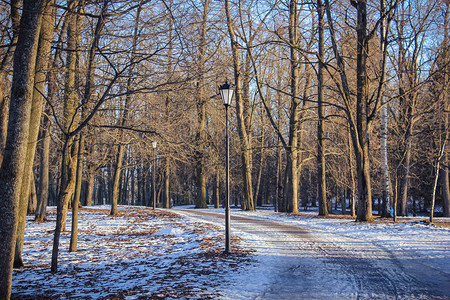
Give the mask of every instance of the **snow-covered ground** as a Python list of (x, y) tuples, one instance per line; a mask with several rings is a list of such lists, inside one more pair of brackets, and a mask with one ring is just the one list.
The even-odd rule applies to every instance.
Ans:
[[(236, 273), (223, 288), (226, 298), (235, 299), (263, 298), (268, 299), (419, 299), (450, 299), (450, 228), (425, 225), (422, 221), (426, 218), (402, 219), (397, 224), (379, 219), (373, 223), (360, 223), (348, 218), (319, 218), (314, 215), (289, 215), (266, 211), (248, 212), (232, 210), (232, 234), (239, 235), (246, 246), (258, 250), (254, 254), (257, 263), (245, 269), (240, 275)], [(221, 222), (212, 215), (200, 215), (198, 210), (180, 210), (181, 214), (190, 216), (217, 225)], [(202, 212), (210, 214), (213, 210), (209, 209)], [(443, 223), (449, 220), (439, 219)], [(246, 285), (238, 284), (245, 281)]]
[(294, 216), (267, 211), (247, 212), (232, 209), (232, 255), (223, 255), (223, 209), (194, 210), (187, 207), (179, 207), (172, 210), (156, 210), (134, 207), (121, 207), (119, 217), (110, 217), (106, 206), (81, 210), (78, 250), (75, 254), (67, 252), (70, 233), (63, 233), (60, 247), (59, 272), (55, 275), (50, 274), (50, 262), (54, 223), (49, 222), (37, 224), (28, 219), (23, 257), (26, 267), (13, 273), (13, 297), (18, 298), (78, 298), (111, 299), (162, 298), (279, 299), (395, 299), (450, 299), (450, 228), (430, 226), (413, 219), (397, 224), (389, 222), (357, 223), (350, 219), (334, 218), (318, 218), (312, 215)]
[[(70, 232), (64, 232), (61, 237), (58, 271), (54, 276), (50, 271), (51, 253), (53, 238), (54, 222), (34, 223), (31, 217), (27, 219), (23, 258), (26, 267), (13, 273), (12, 299), (135, 299), (140, 297), (156, 299), (177, 298), (215, 298), (219, 296), (216, 280), (220, 282), (224, 272), (231, 272), (250, 263), (244, 252), (240, 250), (235, 254), (227, 256), (221, 255), (221, 232), (214, 226), (194, 222), (166, 211), (135, 207), (120, 207), (119, 216), (115, 217), (109, 216), (108, 206), (81, 209), (79, 216), (78, 252), (68, 252), (70, 237)], [(55, 220), (55, 211), (53, 207), (50, 211), (49, 220)], [(70, 213), (67, 228), (70, 229)]]

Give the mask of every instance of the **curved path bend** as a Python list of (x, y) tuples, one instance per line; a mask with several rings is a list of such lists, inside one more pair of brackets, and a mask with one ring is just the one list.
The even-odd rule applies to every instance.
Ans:
[[(255, 257), (257, 262), (240, 274), (231, 276), (229, 281), (223, 287), (224, 298), (232, 299), (450, 299), (450, 272), (430, 268), (417, 259), (399, 256), (382, 245), (373, 242), (301, 227), (276, 221), (246, 216), (231, 216), (232, 235), (245, 236), (244, 245), (256, 250)], [(202, 210), (176, 209), (177, 213), (197, 220), (223, 226), (224, 214)]]

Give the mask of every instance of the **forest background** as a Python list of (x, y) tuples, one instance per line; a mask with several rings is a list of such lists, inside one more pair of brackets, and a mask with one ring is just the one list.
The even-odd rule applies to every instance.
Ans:
[(254, 210), (257, 205), (273, 205), (276, 211), (295, 213), (310, 206), (318, 206), (320, 215), (327, 215), (338, 209), (355, 217), (359, 221), (373, 221), (373, 210), (384, 217), (422, 213), (449, 216), (448, 138), (449, 134), (449, 43), (448, 39), (449, 1), (400, 0), (356, 1), (245, 0), (137, 1), (42, 0), (36, 1), (1, 1), (0, 72), (0, 217), (2, 224), (0, 231), (0, 287), (2, 298), (10, 293), (12, 264), (20, 267), (26, 214), (35, 213), (37, 221), (44, 221), (47, 204), (57, 205), (58, 210), (53, 250), (52, 271), (56, 272), (59, 236), (66, 228), (67, 209), (73, 208), (71, 251), (76, 251), (78, 205), (111, 204), (111, 215), (117, 214), (117, 204), (152, 206), (154, 194), (157, 206), (167, 208), (174, 204), (193, 204), (202, 209), (210, 203), (218, 207), (224, 197), (225, 161), (225, 113), (217, 88), (227, 80), (235, 85), (235, 96), (231, 111), (231, 201), (246, 210)]

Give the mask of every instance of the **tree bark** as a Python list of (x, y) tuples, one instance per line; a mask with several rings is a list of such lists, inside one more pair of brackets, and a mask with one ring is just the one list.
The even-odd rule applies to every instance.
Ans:
[(242, 73), (237, 38), (233, 26), (228, 0), (225, 0), (225, 7), (228, 29), (231, 45), (233, 61), (233, 65), (235, 80), (235, 91), (234, 93), (236, 101), (236, 109), (238, 129), (240, 144), (244, 192), (243, 197), (244, 204), (243, 209), (246, 210), (254, 210), (253, 194), (252, 189), (252, 153), (250, 145), (250, 138), (249, 133), (247, 130), (245, 116), (245, 105), (242, 93)]
[(260, 157), (259, 162), (257, 179), (255, 192), (254, 199), (256, 201), (257, 205), (262, 205), (262, 198), (260, 194), (261, 186), (262, 171), (264, 166), (264, 154), (265, 156), (264, 149), (265, 134), (264, 117), (263, 111), (261, 108), (261, 126), (262, 124), (261, 131), (261, 136)]
[[(71, 232), (69, 248), (69, 252), (77, 252), (78, 225), (78, 214), (80, 202), (81, 190), (82, 186), (83, 168), (83, 163), (84, 151), (85, 143), (84, 132), (81, 131), (78, 135), (76, 159), (75, 189), (74, 194), (72, 198), (72, 213)], [(78, 12), (76, 18), (76, 27), (78, 31), (76, 37), (77, 50), (76, 53), (76, 69), (79, 70), (80, 68), (79, 64), (80, 60), (80, 51), (78, 51), (81, 43), (80, 41), (82, 28), (83, 24), (82, 18), (83, 18), (82, 14), (84, 11), (84, 2), (81, 2), (78, 8)], [(81, 113), (83, 118), (87, 117), (86, 116), (86, 104), (88, 101), (85, 96), (80, 103), (82, 112)], [(76, 81), (80, 81), (79, 77)]]
[(205, 81), (204, 77), (205, 73), (206, 51), (206, 40), (208, 16), (210, 3), (210, 0), (202, 1), (203, 3), (202, 19), (200, 25), (200, 30), (197, 61), (197, 75), (198, 80), (196, 88), (197, 125), (196, 140), (197, 147), (196, 156), (196, 175), (197, 179), (196, 181), (198, 193), (195, 208), (207, 208), (207, 201), (205, 155), (206, 131), (205, 133), (206, 119), (206, 103), (207, 99), (205, 96)]
[[(382, 193), (382, 200), (383, 204), (380, 212), (379, 212), (382, 217), (390, 217), (391, 197), (391, 192), (389, 171), (388, 156), (388, 149), (387, 142), (388, 138), (387, 134), (388, 126), (388, 109), (384, 95), (381, 95), (381, 101), (382, 109), (381, 107), (380, 134), (381, 158), (382, 180), (382, 184), (383, 188)], [(385, 0), (380, 0), (380, 11), (381, 15), (380, 32), (380, 49), (381, 53), (387, 52), (387, 44), (388, 26), (386, 26), (386, 22), (382, 15), (385, 14)], [(384, 74), (386, 69), (386, 64), (382, 62), (381, 65), (382, 70), (382, 74)], [(383, 90), (380, 90), (381, 94), (383, 93)], [(383, 87), (385, 82), (382, 82)]]
[(57, 215), (52, 252), (51, 272), (56, 274), (58, 266), (58, 259), (59, 243), (61, 231), (65, 231), (66, 229), (68, 206), (74, 194), (76, 182), (78, 147), (78, 142), (75, 138), (72, 133), (77, 126), (78, 120), (77, 107), (79, 103), (78, 99), (76, 81), (77, 57), (77, 45), (78, 33), (75, 10), (78, 4), (78, 0), (73, 0), (69, 2), (69, 11), (67, 17), (67, 29), (68, 41), (67, 46), (70, 51), (67, 54), (67, 68), (65, 82), (64, 118), (62, 159), (61, 166), (61, 175), (59, 193), (57, 200)]
[(65, 231), (66, 224), (63, 220), (64, 215), (67, 215), (69, 201), (72, 199), (75, 188), (76, 178), (77, 154), (78, 152), (77, 141), (71, 141), (74, 145), (69, 145), (69, 140), (67, 137), (62, 151), (63, 155), (61, 174), (67, 173), (68, 179), (61, 183), (60, 192), (57, 198), (57, 214), (53, 245), (52, 251), (51, 272), (56, 274), (58, 266), (58, 256), (60, 235), (62, 231)]
[(73, 199), (72, 208), (72, 213), (71, 234), (69, 248), (69, 252), (77, 252), (78, 223), (78, 215), (80, 200), (81, 188), (82, 166), (82, 160), (84, 149), (84, 137), (80, 134), (78, 142), (77, 156), (76, 165), (76, 170), (75, 191)]
[[(450, 73), (449, 75), (450, 68), (449, 64), (450, 56), (450, 49), (448, 45), (449, 41), (449, 36), (448, 38), (449, 29), (450, 1), (447, 1), (445, 10), (444, 31), (444, 37), (443, 46), (446, 47), (443, 54), (445, 67), (443, 83), (444, 87), (443, 91), (442, 96), (444, 111), (444, 130), (449, 131), (450, 129), (450, 123), (449, 119), (450, 111), (449, 91)], [(450, 217), (450, 185), (449, 176), (450, 160), (448, 150), (444, 151), (443, 164), (444, 165), (440, 172), (442, 173), (441, 177), (443, 200), (443, 217)]]
[(33, 166), (39, 132), (41, 116), (44, 102), (44, 98), (43, 94), (45, 89), (46, 77), (50, 63), (49, 62), (53, 32), (54, 9), (51, 1), (47, 5), (43, 13), (42, 22), (39, 39), (38, 50), (36, 60), (34, 89), (32, 101), (28, 139), (28, 143), (25, 162), (24, 169), (19, 206), (18, 223), (15, 252), (14, 265), (15, 268), (23, 267), (22, 254), (24, 239), (25, 224), (28, 208), (31, 186), (31, 180), (33, 180)]
[(6, 87), (5, 88), (6, 76), (6, 72), (1, 72), (0, 70), (0, 165), (2, 162), (3, 158), (3, 154), (6, 143), (7, 134), (8, 118), (8, 99), (5, 95), (5, 91)]
[(318, 185), (319, 215), (324, 216), (328, 215), (326, 187), (326, 171), (324, 147), (324, 116), (323, 97), (324, 93), (323, 89), (324, 81), (323, 75), (324, 65), (323, 67), (324, 61), (324, 14), (322, 0), (317, 0), (318, 25), (319, 41), (319, 65), (317, 75), (318, 92), (317, 97), (318, 109), (318, 130), (317, 134), (318, 142), (317, 146), (318, 150), (317, 161), (318, 159)]
[(50, 143), (50, 120), (48, 117), (50, 113), (49, 107), (47, 104), (43, 118), (42, 124), (42, 128), (40, 140), (41, 140), (40, 155), (40, 160), (39, 179), (40, 177), (39, 186), (39, 197), (35, 217), (35, 222), (43, 222), (46, 218), (46, 210), (48, 201), (49, 193), (49, 165)]
[(113, 179), (113, 183), (112, 200), (111, 206), (110, 215), (115, 216), (118, 214), (118, 202), (119, 194), (120, 180), (124, 150), (124, 146), (121, 142), (118, 146), (118, 150), (117, 150), (115, 167)]
[(298, 109), (300, 103), (298, 98), (299, 88), (298, 77), (299, 79), (299, 64), (298, 51), (296, 47), (298, 36), (298, 18), (297, 13), (298, 5), (297, 0), (290, 0), (289, 7), (289, 31), (290, 53), (290, 91), (291, 103), (290, 108), (289, 131), (288, 162), (288, 178), (289, 186), (286, 190), (287, 199), (289, 199), (287, 203), (287, 212), (292, 213), (298, 213), (298, 191), (299, 187), (298, 174), (298, 144), (299, 140), (298, 133), (299, 113)]
[[(170, 208), (170, 158), (168, 157), (166, 157), (165, 165), (164, 184), (164, 197), (163, 208)], [(205, 187), (205, 192), (206, 190), (206, 185)]]
[(350, 177), (350, 185), (351, 183), (350, 190), (350, 203), (351, 215), (352, 217), (356, 217), (356, 211), (355, 207), (356, 197), (356, 188), (354, 172), (354, 167), (352, 153), (352, 140), (350, 131), (349, 129), (348, 136), (348, 161)]
[(366, 5), (366, 1), (357, 1), (356, 5), (358, 18), (357, 23), (357, 105), (356, 115), (357, 121), (357, 134), (354, 132), (354, 147), (356, 151), (358, 182), (358, 194), (357, 221), (373, 221), (372, 210), (372, 195), (370, 169), (368, 125), (368, 112), (369, 108), (367, 91), (368, 85), (368, 80), (366, 68), (366, 63), (368, 55), (367, 17)]
[(215, 194), (214, 192), (215, 199), (214, 204), (214, 208), (218, 209), (220, 206), (220, 174), (218, 170), (216, 172), (215, 189)]
[(20, 24), (20, 8), (21, 0), (10, 0), (10, 14), (12, 26), (13, 35), (10, 44), (7, 49), (5, 54), (2, 59), (0, 65), (0, 164), (2, 163), (4, 151), (6, 143), (7, 136), (8, 118), (8, 103), (9, 101), (5, 94), (7, 78), (8, 74), (8, 67), (13, 57), (16, 47), (18, 36)]
[[(112, 199), (110, 215), (114, 216), (118, 214), (118, 210), (117, 207), (119, 198), (120, 186), (120, 181), (122, 169), (122, 165), (124, 153), (124, 146), (122, 139), (124, 138), (124, 134), (122, 130), (120, 132), (119, 142), (114, 173), (113, 181), (112, 194)], [(131, 93), (129, 93), (132, 84), (133, 68), (130, 68), (126, 89), (127, 89), (127, 94), (125, 97), (125, 102), (123, 108), (123, 112), (121, 117), (118, 123), (123, 127), (126, 125), (128, 117), (130, 103), (131, 101)], [(138, 28), (140, 19), (140, 15), (142, 7), (142, 1), (137, 9), (136, 17), (134, 26), (134, 30), (132, 43), (131, 56), (132, 54), (131, 60), (134, 61), (135, 57), (136, 48), (138, 33)], [(103, 28), (104, 23), (100, 23), (100, 19), (96, 27), (100, 30), (96, 30), (97, 40), (99, 37), (101, 32), (101, 28)], [(104, 1), (104, 4), (102, 12), (105, 13), (108, 1)], [(101, 18), (102, 22), (104, 22), (104, 18)]]
[(8, 124), (7, 137), (2, 164), (0, 168), (0, 218), (2, 222), (0, 229), (0, 271), (0, 299), (9, 299), (11, 294), (12, 273), (17, 227), (18, 209), (26, 156), (34, 81), (35, 66), (39, 32), (45, 0), (23, 0), (23, 12), (20, 24), (20, 30), (17, 43), (17, 49), (14, 54), (14, 66)]
[(30, 189), (28, 206), (27, 213), (29, 215), (35, 214), (37, 207), (37, 196), (36, 185), (35, 181), (34, 174), (31, 175), (30, 185)]

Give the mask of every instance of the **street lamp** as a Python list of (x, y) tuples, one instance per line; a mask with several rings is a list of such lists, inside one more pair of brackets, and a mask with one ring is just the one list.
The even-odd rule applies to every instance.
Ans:
[(226, 82), (223, 85), (219, 86), (219, 89), (226, 112), (226, 194), (225, 217), (225, 253), (230, 253), (230, 198), (229, 177), (229, 146), (228, 123), (229, 123), (228, 116), (228, 108), (231, 103), (234, 91), (234, 87)]
[(153, 209), (157, 208), (156, 207), (156, 188), (155, 183), (156, 163), (156, 153), (157, 141), (153, 141), (152, 143), (153, 151), (153, 155), (154, 159), (152, 176), (153, 186)]

